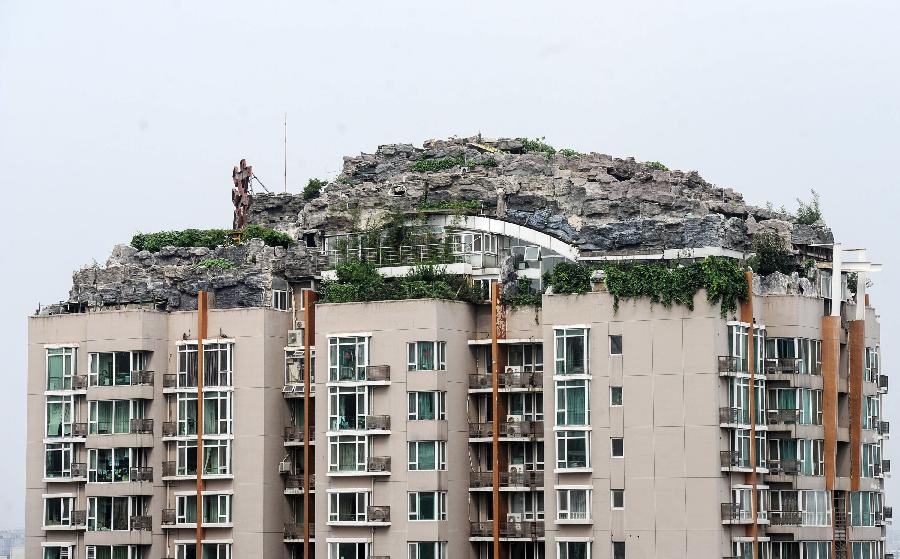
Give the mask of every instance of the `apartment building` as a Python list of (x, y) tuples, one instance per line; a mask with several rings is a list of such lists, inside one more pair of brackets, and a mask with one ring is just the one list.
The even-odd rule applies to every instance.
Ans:
[[(862, 253), (798, 244), (792, 248), (815, 263), (813, 281), (781, 276), (774, 283), (746, 274), (747, 300), (726, 312), (699, 290), (690, 304), (663, 305), (644, 298), (618, 300), (600, 274), (593, 274), (590, 290), (568, 294), (545, 292), (545, 275), (562, 262), (608, 262), (624, 257), (565, 242), (543, 229), (515, 223), (499, 211), (486, 216), (435, 214), (415, 220), (442, 254), (441, 269), (482, 293), (483, 301), (391, 296), (388, 300), (317, 301), (347, 261), (366, 260), (385, 278), (403, 278), (438, 254), (427, 244), (391, 246), (384, 235), (365, 247), (362, 233), (293, 231), (303, 247), (281, 252), (259, 244), (242, 255), (249, 279), (218, 276), (196, 287), (196, 299), (147, 302), (120, 286), (112, 300), (66, 302), (29, 318), (26, 556), (47, 559), (241, 559), (247, 557), (345, 559), (621, 559), (650, 558), (795, 559), (882, 559), (892, 511), (882, 491), (891, 466), (883, 451), (890, 432), (881, 401), (889, 383), (880, 363), (879, 319), (865, 292), (865, 273), (878, 269)], [(749, 254), (723, 245), (627, 254), (629, 260), (687, 265), (708, 257), (744, 260)], [(184, 274), (185, 265), (209, 254), (172, 251), (176, 262), (154, 267), (160, 286)], [(513, 282), (544, 292), (538, 304), (510, 305), (503, 291)], [(259, 287), (262, 297), (237, 293), (235, 284)], [(148, 261), (146, 254), (127, 262), (137, 269)]]

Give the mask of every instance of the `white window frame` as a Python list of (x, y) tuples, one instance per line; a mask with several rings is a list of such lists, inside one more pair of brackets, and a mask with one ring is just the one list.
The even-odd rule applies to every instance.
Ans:
[[(77, 346), (57, 346), (45, 348), (45, 390), (49, 391), (62, 390), (71, 390), (73, 386), (73, 379), (77, 374)], [(62, 362), (62, 386), (56, 387), (51, 387), (49, 371), (51, 357), (56, 358), (61, 356)]]
[[(43, 495), (43, 503), (42, 526), (45, 529), (57, 529), (73, 526), (73, 515), (75, 504), (75, 498), (69, 494), (57, 494), (55, 495)], [(48, 510), (50, 501), (60, 501), (61, 513), (61, 518), (59, 524), (48, 524)]]
[[(228, 542), (204, 540), (201, 545), (201, 550), (198, 552), (195, 548), (194, 557), (201, 557), (204, 559), (231, 559), (231, 552), (232, 544), (229, 540)], [(196, 543), (176, 542), (176, 559), (187, 559), (187, 549), (189, 546), (196, 547)], [(211, 553), (207, 553), (207, 546), (214, 546), (214, 551)]]
[(434, 547), (433, 557), (440, 559), (447, 559), (447, 542), (443, 541), (417, 541), (413, 542), (408, 542), (408, 559), (419, 559), (419, 546), (432, 544)]
[[(624, 342), (622, 334), (608, 334), (608, 348), (610, 356), (619, 356), (623, 355), (624, 347)], [(619, 352), (614, 354), (613, 349), (613, 338), (619, 338), (620, 344)]]
[(279, 311), (290, 311), (292, 308), (290, 290), (274, 289), (272, 291), (272, 308)]
[[(592, 488), (588, 487), (557, 487), (557, 520), (562, 521), (588, 521), (592, 519)], [(583, 496), (583, 500), (585, 507), (585, 511), (576, 511), (572, 509), (573, 497), (577, 494)]]
[(528, 421), (535, 422), (544, 420), (543, 399), (543, 394), (539, 392), (528, 391), (526, 392), (513, 392), (509, 394), (508, 401), (508, 414), (513, 415), (522, 416), (523, 421)]
[[(97, 527), (98, 523), (98, 512), (97, 501), (100, 499), (111, 499), (112, 505), (110, 512), (111, 515), (109, 524), (111, 528), (107, 531), (118, 531), (122, 532), (131, 530), (131, 520), (135, 512), (135, 497), (119, 496), (96, 496), (87, 498), (87, 516), (86, 531), (99, 531)], [(112, 528), (115, 515), (115, 503), (120, 500), (124, 500), (127, 504), (127, 516), (128, 520), (127, 525), (124, 530), (116, 530)]]
[(86, 559), (96, 559), (98, 550), (104, 548), (109, 548), (109, 556), (114, 557), (114, 548), (127, 548), (127, 559), (138, 559), (143, 557), (137, 545), (118, 544), (116, 545), (89, 545), (85, 546), (85, 551)]
[(587, 559), (592, 559), (592, 540), (584, 538), (580, 539), (568, 539), (556, 538), (557, 546), (557, 559), (569, 559), (569, 546), (572, 544), (584, 544), (586, 547), (586, 552), (584, 556)]
[[(412, 522), (426, 522), (443, 521), (447, 520), (447, 491), (419, 491), (417, 492), (408, 492), (408, 520)], [(429, 494), (434, 495), (434, 499), (433, 503), (434, 510), (432, 511), (434, 518), (419, 518), (423, 510), (421, 499), (422, 494)]]
[[(144, 418), (145, 405), (143, 400), (92, 400), (88, 402), (89, 406), (88, 431), (89, 435), (99, 435), (130, 434), (131, 419), (140, 419)], [(102, 405), (110, 405), (112, 409), (110, 414), (111, 420), (111, 424), (107, 432), (100, 433), (99, 416), (99, 407)], [(117, 407), (128, 406), (128, 420), (125, 431), (115, 431)]]
[[(563, 426), (586, 426), (591, 425), (590, 414), (590, 381), (586, 379), (568, 379), (566, 380), (557, 380), (555, 392), (556, 418), (556, 425)], [(583, 422), (574, 422), (569, 416), (569, 411), (567, 405), (567, 395), (570, 390), (573, 391), (583, 391), (585, 406)]]
[[(591, 432), (583, 430), (561, 430), (556, 432), (557, 456), (557, 469), (562, 470), (574, 469), (579, 470), (587, 468), (591, 468)], [(568, 452), (569, 440), (578, 440), (584, 438), (585, 446), (585, 465), (572, 466), (568, 457)]]
[[(368, 366), (370, 354), (369, 349), (370, 336), (366, 335), (337, 335), (328, 337), (328, 360), (329, 382), (350, 381), (366, 381), (366, 367)], [(340, 372), (339, 355), (341, 348), (347, 346), (352, 346), (354, 350), (355, 361), (353, 374), (352, 378), (344, 378), (344, 375)]]
[[(625, 454), (624, 453), (624, 437), (610, 437), (610, 457), (613, 459), (619, 459), (624, 458)], [(615, 441), (620, 440), (622, 443), (622, 450), (621, 454), (617, 455), (615, 453)]]
[[(44, 478), (53, 480), (60, 479), (67, 479), (72, 477), (72, 466), (74, 454), (73, 443), (46, 443), (44, 446)], [(48, 461), (48, 452), (59, 452), (61, 455), (60, 459), (62, 466), (61, 471), (61, 475), (52, 477), (48, 475), (47, 467)]]
[[(624, 404), (624, 391), (623, 386), (609, 386), (609, 403), (610, 407), (622, 407)], [(614, 403), (614, 390), (618, 388), (620, 399), (620, 403)]]
[[(76, 419), (77, 409), (74, 404), (74, 395), (49, 395), (45, 397), (44, 431), (46, 438), (62, 438), (74, 436), (73, 430)], [(50, 424), (50, 405), (61, 405), (61, 412), (60, 433), (52, 434), (49, 432)]]
[[(345, 386), (329, 386), (328, 389), (329, 396), (328, 400), (329, 416), (329, 421), (328, 425), (329, 431), (365, 431), (365, 426), (366, 416), (369, 415), (368, 409), (369, 401), (369, 389), (365, 386), (343, 385)], [(340, 407), (339, 402), (341, 398), (353, 398), (356, 402), (356, 417), (352, 418), (356, 426), (342, 427), (341, 417), (338, 412)]]
[[(410, 391), (408, 394), (408, 421), (420, 421), (435, 420), (439, 421), (446, 420), (446, 391)], [(434, 402), (435, 417), (432, 419), (424, 419), (419, 417), (419, 399), (422, 394), (430, 395)]]
[[(426, 441), (408, 441), (408, 469), (411, 471), (444, 471), (447, 469), (446, 454), (446, 441), (438, 440), (430, 440)], [(434, 445), (435, 455), (435, 469), (419, 469), (419, 448), (425, 445)]]
[[(612, 510), (625, 510), (624, 489), (610, 489), (610, 505)], [(622, 506), (615, 506), (615, 496), (617, 492), (621, 494), (622, 498)]]
[[(590, 328), (585, 326), (556, 326), (554, 329), (554, 374), (558, 376), (589, 375), (590, 367), (589, 357), (590, 355)], [(567, 365), (565, 348), (567, 340), (571, 338), (579, 338), (583, 338), (583, 370), (579, 371), (570, 369)]]
[(524, 521), (539, 521), (544, 520), (544, 493), (539, 491), (531, 492), (518, 491), (506, 493), (508, 496), (508, 512), (519, 514)]
[[(357, 471), (366, 471), (369, 451), (368, 447), (369, 437), (362, 435), (342, 435), (338, 436), (333, 436), (328, 438), (329, 450), (329, 472), (335, 473)], [(339, 456), (341, 447), (345, 445), (354, 445), (356, 453), (356, 469), (339, 469)]]
[[(347, 555), (340, 555), (340, 545), (354, 545), (355, 556), (347, 559), (367, 559), (371, 551), (371, 542), (367, 539), (354, 539), (329, 539), (327, 543), (328, 547), (328, 559), (342, 559), (347, 558)], [(360, 555), (360, 547), (362, 547), (362, 555)]]
[[(432, 371), (446, 371), (446, 341), (437, 341), (421, 340), (423, 341), (407, 342), (407, 372)], [(432, 344), (431, 350), (434, 356), (434, 362), (435, 368), (431, 369), (426, 369), (420, 368), (418, 361), (418, 348), (419, 344)]]
[[(370, 493), (368, 490), (356, 489), (344, 489), (340, 490), (332, 490), (328, 491), (328, 524), (359, 524), (367, 522), (367, 513), (369, 502)], [(339, 518), (341, 501), (343, 499), (350, 499), (355, 505), (356, 509), (351, 519), (343, 519)]]

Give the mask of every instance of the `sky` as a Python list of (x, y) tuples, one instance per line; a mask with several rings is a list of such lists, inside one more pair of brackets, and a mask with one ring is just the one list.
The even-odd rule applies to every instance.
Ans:
[[(8, 267), (0, 279), (0, 339), (7, 358), (0, 400), (4, 460), (0, 460), (0, 529), (24, 527), (26, 319), (39, 305), (65, 299), (74, 269), (106, 260), (111, 248), (136, 233), (176, 228), (231, 226), (230, 172), (245, 157), (270, 190), (284, 189), (283, 117), (288, 119), (287, 189), (297, 193), (310, 177), (330, 178), (340, 170), (342, 156), (375, 151), (376, 145), (482, 133), (488, 137), (544, 137), (554, 146), (660, 161), (674, 169), (697, 170), (710, 182), (742, 191), (749, 202), (792, 208), (814, 188), (821, 193), (824, 214), (837, 239), (850, 247), (866, 247), (885, 270), (874, 277), (872, 300), (882, 315), (883, 361), (890, 376), (900, 313), (900, 292), (894, 292), (900, 260), (895, 249), (900, 174), (891, 170), (900, 150), (900, 32), (900, 2), (791, 1), (467, 2), (41, 2), (0, 0), (0, 170), (6, 193), (3, 259)], [(889, 499), (900, 503), (900, 489), (889, 481)], [(892, 417), (898, 396), (888, 396), (887, 414)]]

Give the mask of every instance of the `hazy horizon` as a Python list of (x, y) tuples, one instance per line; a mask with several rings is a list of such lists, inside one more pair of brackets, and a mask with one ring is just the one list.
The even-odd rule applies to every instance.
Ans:
[[(66, 298), (73, 269), (105, 260), (115, 243), (127, 243), (135, 232), (231, 225), (230, 172), (245, 157), (270, 190), (283, 190), (283, 114), (288, 114), (288, 190), (298, 192), (309, 178), (332, 176), (341, 168), (341, 156), (374, 151), (379, 144), (468, 135), (545, 137), (552, 145), (666, 163), (672, 169), (696, 170), (711, 182), (741, 191), (749, 203), (793, 207), (814, 188), (821, 193), (823, 213), (837, 240), (849, 247), (864, 246), (885, 271), (873, 277), (872, 301), (882, 315), (883, 362), (890, 376), (900, 297), (892, 288), (900, 263), (893, 241), (900, 186), (891, 166), (900, 146), (899, 4), (794, 1), (789, 3), (693, 1), (688, 6), (664, 1), (616, 3), (350, 3), (305, 4), (261, 2), (250, 8), (235, 2), (0, 2), (0, 160), (11, 200), (5, 213), (7, 270), (4, 276), (0, 334), (11, 358), (0, 401), (8, 416), (0, 425), (7, 458), (0, 461), (0, 529), (24, 527), (26, 317), (38, 306)], [(898, 501), (897, 486), (887, 480), (888, 501)], [(886, 414), (893, 417), (895, 396), (887, 396)]]

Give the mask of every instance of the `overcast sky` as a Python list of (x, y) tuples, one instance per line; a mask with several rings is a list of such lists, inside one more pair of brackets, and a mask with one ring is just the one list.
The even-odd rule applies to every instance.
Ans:
[(295, 192), (310, 178), (336, 174), (343, 155), (374, 151), (378, 144), (482, 133), (488, 136), (544, 136), (555, 146), (661, 161), (673, 169), (698, 170), (708, 181), (740, 190), (751, 203), (795, 206), (794, 198), (817, 188), (835, 237), (850, 246), (865, 246), (886, 269), (874, 279), (873, 300), (882, 315), (885, 370), (891, 375), (900, 304), (897, 284), (898, 161), (900, 124), (900, 3), (804, 1), (578, 2), (305, 2), (106, 2), (0, 2), (0, 176), (6, 192), (2, 212), (4, 243), (0, 332), (6, 359), (0, 399), (3, 458), (0, 462), (0, 529), (24, 527), (24, 438), (26, 318), (38, 305), (66, 298), (73, 268), (105, 260), (112, 246), (140, 231), (231, 225), (230, 168), (245, 156), (270, 189), (283, 188), (282, 117), (288, 113), (288, 189)]

